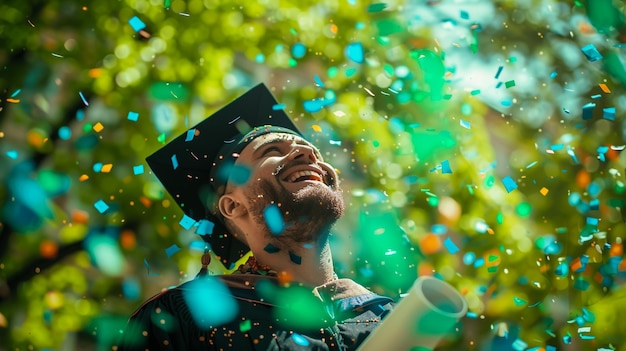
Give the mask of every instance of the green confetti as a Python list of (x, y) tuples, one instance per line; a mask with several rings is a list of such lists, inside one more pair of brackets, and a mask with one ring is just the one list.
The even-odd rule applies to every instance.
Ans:
[(367, 11), (371, 13), (379, 12), (384, 10), (387, 6), (385, 3), (376, 3), (369, 5)]

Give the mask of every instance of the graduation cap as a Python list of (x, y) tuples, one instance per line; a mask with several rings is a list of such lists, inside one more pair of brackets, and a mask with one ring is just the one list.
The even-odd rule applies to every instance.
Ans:
[(260, 83), (215, 113), (177, 137), (160, 149), (146, 158), (147, 163), (168, 192), (187, 216), (196, 221), (207, 224), (200, 227), (210, 228), (204, 232), (197, 232), (210, 244), (213, 251), (228, 268), (249, 250), (247, 246), (235, 238), (226, 228), (221, 217), (215, 207), (216, 201), (223, 193), (231, 172), (221, 172), (234, 164), (237, 156), (249, 142), (258, 136), (273, 132), (278, 132), (302, 135), (282, 109), (266, 86)]

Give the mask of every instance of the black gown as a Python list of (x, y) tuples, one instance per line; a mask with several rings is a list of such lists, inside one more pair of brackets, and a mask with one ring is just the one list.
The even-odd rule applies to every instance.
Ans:
[[(349, 279), (339, 279), (311, 290), (300, 285), (280, 286), (276, 277), (247, 274), (204, 277), (212, 288), (202, 293), (200, 304), (189, 298), (189, 293), (197, 289), (198, 279), (186, 283), (158, 294), (144, 303), (131, 317), (116, 350), (121, 351), (169, 350), (176, 351), (216, 351), (223, 350), (244, 351), (253, 350), (342, 351), (355, 350), (393, 307), (395, 303), (391, 298), (377, 295)], [(227, 299), (223, 299), (213, 293), (221, 288)], [(233, 309), (219, 310), (231, 301)], [(217, 311), (215, 319), (210, 318), (211, 311)]]

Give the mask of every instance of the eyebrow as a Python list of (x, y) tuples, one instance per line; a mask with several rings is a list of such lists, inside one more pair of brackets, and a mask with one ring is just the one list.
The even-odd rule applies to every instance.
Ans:
[(312, 144), (304, 139), (301, 138), (287, 139), (283, 137), (272, 137), (265, 140), (259, 145), (255, 146), (253, 153), (253, 157), (258, 157), (258, 152), (266, 146), (272, 144), (284, 142), (288, 142), (290, 143), (294, 142), (299, 145), (303, 145), (312, 147), (315, 151), (316, 157), (322, 161), (323, 161), (321, 154), (317, 147)]

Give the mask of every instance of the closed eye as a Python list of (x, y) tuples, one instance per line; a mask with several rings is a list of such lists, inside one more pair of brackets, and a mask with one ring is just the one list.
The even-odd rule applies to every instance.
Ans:
[(282, 153), (281, 149), (275, 146), (271, 146), (269, 147), (268, 147), (262, 152), (262, 156), (266, 156), (269, 154), (273, 153), (277, 153), (282, 155)]

